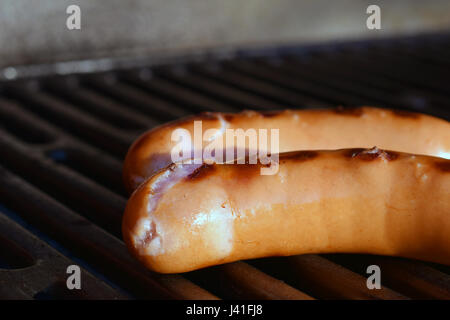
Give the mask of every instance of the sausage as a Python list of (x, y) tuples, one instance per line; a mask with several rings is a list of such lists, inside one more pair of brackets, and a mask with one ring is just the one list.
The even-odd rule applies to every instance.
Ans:
[(132, 254), (150, 269), (162, 273), (177, 273), (244, 259), (312, 253), (364, 253), (407, 257), (450, 265), (450, 160), (428, 156), (403, 153), (373, 148), (291, 152), (279, 154), (279, 172), (274, 175), (260, 175), (261, 164), (172, 164), (154, 175), (142, 184), (129, 199), (124, 215), (122, 229), (124, 240)]
[[(279, 149), (277, 153), (299, 150), (309, 150), (355, 148), (369, 148), (376, 145), (380, 148), (404, 152), (450, 158), (450, 122), (423, 114), (367, 107), (315, 110), (288, 110), (264, 112), (246, 111), (235, 114), (213, 113), (206, 113), (168, 123), (145, 133), (136, 140), (130, 148), (125, 159), (123, 169), (123, 178), (126, 188), (130, 193), (149, 176), (171, 164), (171, 151), (177, 142), (172, 140), (171, 136), (175, 129), (184, 128), (194, 136), (194, 121), (202, 120), (202, 127), (203, 133), (212, 128), (218, 129), (219, 134), (215, 139), (225, 139), (223, 134), (226, 129), (279, 129)], [(246, 148), (245, 144), (240, 146), (238, 141), (235, 148)], [(208, 143), (204, 141), (203, 147)]]

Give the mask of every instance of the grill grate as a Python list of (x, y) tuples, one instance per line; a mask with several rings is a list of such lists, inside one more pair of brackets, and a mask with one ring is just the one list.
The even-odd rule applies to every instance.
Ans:
[[(147, 271), (128, 255), (120, 236), (120, 222), (126, 199), (121, 180), (121, 162), (130, 144), (141, 132), (160, 123), (202, 111), (237, 111), (243, 108), (262, 109), (373, 105), (424, 112), (450, 120), (450, 87), (447, 74), (450, 68), (450, 35), (441, 35), (389, 40), (243, 51), (230, 54), (171, 60), (129, 68), (125, 68), (87, 74), (49, 75), (0, 82), (0, 298), (37, 299), (163, 298), (192, 299), (323, 299), (334, 298), (367, 299), (450, 298), (450, 269), (445, 266), (388, 257), (356, 255), (307, 255), (284, 258), (272, 258), (233, 263), (179, 275), (160, 275)], [(76, 263), (82, 267), (83, 285), (81, 292), (65, 290), (66, 267)], [(368, 290), (365, 285), (365, 268), (373, 263), (381, 266), (384, 286), (381, 290)]]

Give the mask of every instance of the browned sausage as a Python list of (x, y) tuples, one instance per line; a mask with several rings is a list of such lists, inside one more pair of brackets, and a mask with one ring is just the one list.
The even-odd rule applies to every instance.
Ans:
[[(177, 143), (171, 139), (172, 134), (176, 128), (185, 129), (194, 137), (194, 121), (202, 121), (202, 127), (203, 133), (212, 128), (219, 129), (215, 139), (224, 139), (224, 133), (226, 129), (279, 129), (279, 152), (302, 150), (334, 149), (363, 147), (368, 148), (375, 146), (386, 149), (404, 152), (450, 158), (450, 122), (422, 114), (367, 107), (350, 109), (308, 110), (289, 110), (269, 112), (263, 112), (245, 111), (237, 114), (207, 113), (175, 121), (148, 131), (135, 141), (129, 150), (124, 162), (123, 177), (126, 188), (130, 193), (149, 176), (171, 163), (171, 151)], [(248, 148), (237, 140), (236, 147), (243, 149)], [(204, 141), (203, 147), (209, 143)]]
[[(274, 175), (260, 175), (260, 165), (218, 164), (173, 164), (151, 177), (136, 190), (128, 202), (123, 220), (123, 237), (130, 251), (151, 270), (164, 273), (184, 272), (217, 264), (259, 257), (329, 252), (364, 253), (400, 256), (450, 264), (450, 160), (432, 157), (373, 149), (349, 149), (334, 151), (299, 151), (280, 155), (278, 173)], [(429, 136), (428, 122), (438, 123), (440, 132), (448, 130), (447, 124), (432, 118), (403, 120), (388, 112), (386, 117), (403, 129), (388, 129), (391, 133), (397, 131), (401, 141), (407, 137), (406, 128), (423, 133), (417, 137)], [(434, 145), (434, 153), (449, 147), (442, 138), (422, 143), (421, 148)], [(363, 109), (374, 117), (382, 117), (379, 110)], [(323, 128), (324, 123), (317, 117), (318, 125)], [(393, 138), (387, 142), (397, 145), (397, 141)], [(414, 142), (407, 142), (408, 147), (414, 148)], [(326, 117), (339, 118), (325, 112)], [(420, 124), (416, 130), (412, 124)], [(351, 121), (342, 117), (343, 122)]]

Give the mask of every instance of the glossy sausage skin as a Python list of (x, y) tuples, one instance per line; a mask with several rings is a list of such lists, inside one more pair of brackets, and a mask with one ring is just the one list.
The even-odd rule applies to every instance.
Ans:
[[(187, 130), (193, 135), (193, 125), (195, 120), (202, 120), (202, 128), (204, 133), (207, 129), (216, 128), (222, 132), (226, 129), (279, 129), (279, 153), (297, 150), (309, 150), (355, 148), (359, 147), (368, 148), (375, 146), (386, 149), (417, 154), (422, 154), (450, 158), (450, 122), (422, 114), (367, 107), (350, 109), (306, 110), (289, 110), (266, 112), (245, 111), (237, 114), (206, 113), (172, 122), (150, 130), (137, 139), (130, 148), (124, 162), (123, 177), (126, 188), (130, 193), (149, 176), (172, 163), (170, 153), (176, 143), (171, 140), (172, 132), (179, 127)], [(238, 145), (237, 148), (247, 148)], [(223, 135), (218, 138), (224, 139)]]
[(365, 253), (407, 257), (450, 265), (450, 160), (375, 149), (348, 149), (333, 151), (302, 151), (280, 154), (279, 172), (275, 175), (260, 175), (260, 165), (216, 164), (188, 165), (174, 164), (152, 176), (135, 191), (128, 202), (123, 220), (123, 237), (130, 251), (151, 270), (163, 273), (177, 273), (243, 259), (311, 253)]

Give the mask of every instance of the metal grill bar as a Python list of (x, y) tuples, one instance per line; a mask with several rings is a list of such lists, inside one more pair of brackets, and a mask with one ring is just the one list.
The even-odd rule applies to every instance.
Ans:
[(273, 109), (282, 108), (283, 106), (274, 102), (252, 94), (240, 89), (236, 89), (211, 79), (206, 78), (196, 74), (190, 73), (186, 71), (181, 71), (176, 68), (171, 70), (157, 70), (158, 74), (166, 78), (178, 83), (183, 86), (196, 90), (217, 100), (222, 100), (235, 106), (235, 108), (240, 109), (245, 105), (246, 106), (253, 109)]
[(324, 87), (310, 82), (304, 79), (294, 79), (286, 77), (278, 73), (266, 68), (267, 69), (261, 68), (255, 61), (247, 60), (238, 60), (230, 63), (226, 63), (226, 66), (237, 70), (248, 75), (265, 81), (272, 84), (272, 85), (284, 88), (297, 92), (310, 95), (327, 103), (330, 105), (338, 105), (353, 106), (367, 104), (366, 100), (344, 93), (334, 89)]
[(365, 256), (359, 256), (355, 259), (351, 256), (344, 257), (336, 255), (335, 260), (348, 268), (357, 272), (363, 273), (366, 270), (361, 270), (361, 265), (378, 265), (383, 271), (383, 283), (400, 291), (412, 298), (417, 299), (450, 299), (450, 279), (449, 275), (439, 271), (432, 267), (418, 261), (387, 257)]
[(440, 83), (436, 81), (432, 74), (426, 77), (418, 71), (413, 70), (397, 69), (397, 64), (388, 63), (383, 61), (383, 59), (377, 59), (376, 57), (372, 57), (356, 52), (349, 56), (346, 52), (336, 54), (335, 58), (336, 64), (342, 59), (345, 63), (352, 64), (362, 69), (374, 74), (381, 75), (390, 79), (404, 83), (410, 86), (424, 90), (430, 90), (433, 92), (437, 92), (441, 94), (448, 92), (448, 89), (442, 88)]
[(426, 111), (428, 107), (432, 107), (437, 106), (442, 107), (438, 110), (442, 112), (445, 106), (448, 105), (448, 98), (429, 91), (414, 89), (400, 82), (375, 74), (368, 73), (363, 66), (359, 69), (356, 63), (347, 63), (344, 61), (339, 61), (339, 63), (334, 63), (333, 55), (321, 54), (316, 55), (311, 55), (299, 57), (295, 56), (287, 57), (288, 63), (292, 62), (300, 66), (309, 68), (313, 71), (317, 71), (323, 74), (327, 74), (337, 79), (344, 78), (349, 80), (353, 83), (363, 84), (370, 88), (375, 88), (385, 91), (382, 95), (384, 103), (395, 104), (396, 107), (403, 108), (408, 105), (418, 110)]
[(101, 92), (122, 103), (129, 108), (139, 111), (139, 114), (149, 114), (163, 121), (165, 121), (184, 116), (190, 113), (190, 111), (155, 96), (139, 89), (118, 81), (114, 75), (110, 74), (103, 75), (87, 76), (81, 79), (83, 85), (96, 91)]
[(314, 298), (273, 277), (244, 262), (237, 262), (190, 273), (190, 277), (210, 290), (227, 299), (257, 299), (310, 300)]
[(62, 99), (66, 99), (70, 101), (72, 105), (88, 112), (98, 118), (102, 119), (115, 126), (116, 128), (128, 131), (141, 131), (158, 124), (158, 122), (144, 114), (137, 115), (129, 110), (126, 106), (119, 104), (113, 100), (98, 94), (93, 90), (81, 87), (74, 78), (64, 79), (57, 79), (46, 82), (46, 88), (53, 94)]
[(189, 89), (185, 86), (181, 85), (181, 86), (160, 78), (155, 78), (149, 70), (145, 69), (138, 72), (132, 72), (121, 74), (123, 80), (147, 91), (152, 92), (181, 105), (194, 111), (236, 111), (237, 109), (227, 104), (213, 100)]
[(19, 101), (31, 111), (36, 114), (47, 119), (60, 128), (84, 139), (121, 158), (126, 152), (132, 140), (132, 138), (103, 121), (95, 118), (85, 112), (75, 109), (71, 105), (61, 101), (54, 97), (35, 88), (29, 89), (28, 83), (26, 87), (15, 85), (8, 87), (8, 94)]
[(126, 295), (110, 287), (101, 281), (95, 278), (83, 269), (81, 275), (83, 282), (81, 291), (77, 290), (69, 291), (66, 286), (66, 281), (67, 275), (66, 271), (67, 267), (76, 264), (64, 257), (55, 250), (7, 217), (1, 211), (0, 218), (0, 242), (2, 246), (1, 254), (8, 250), (25, 257), (21, 260), (26, 264), (20, 264), (18, 269), (6, 270), (0, 270), (0, 296), (10, 299), (23, 299), (40, 298), (43, 294), (52, 295), (59, 288), (60, 294), (56, 294), (56, 298), (77, 299), (127, 299)]
[(265, 82), (246, 75), (238, 73), (232, 70), (228, 70), (217, 64), (216, 63), (213, 67), (200, 64), (195, 64), (191, 69), (198, 73), (237, 88), (240, 88), (275, 101), (286, 107), (291, 107), (307, 106), (311, 108), (318, 107), (330, 107), (332, 106), (312, 97), (299, 93), (287, 90), (279, 87), (273, 86)]
[[(84, 258), (94, 265), (106, 275), (119, 281), (124, 288), (143, 297), (156, 299), (167, 298), (210, 299), (215, 297), (179, 276), (167, 276), (154, 274), (145, 269), (130, 257), (123, 243), (103, 230), (59, 203), (13, 174), (0, 167), (1, 174), (0, 179), (3, 186), (0, 196), (7, 206), (20, 213), (23, 217), (44, 230), (77, 253), (80, 257)], [(28, 201), (23, 201), (24, 197)]]

